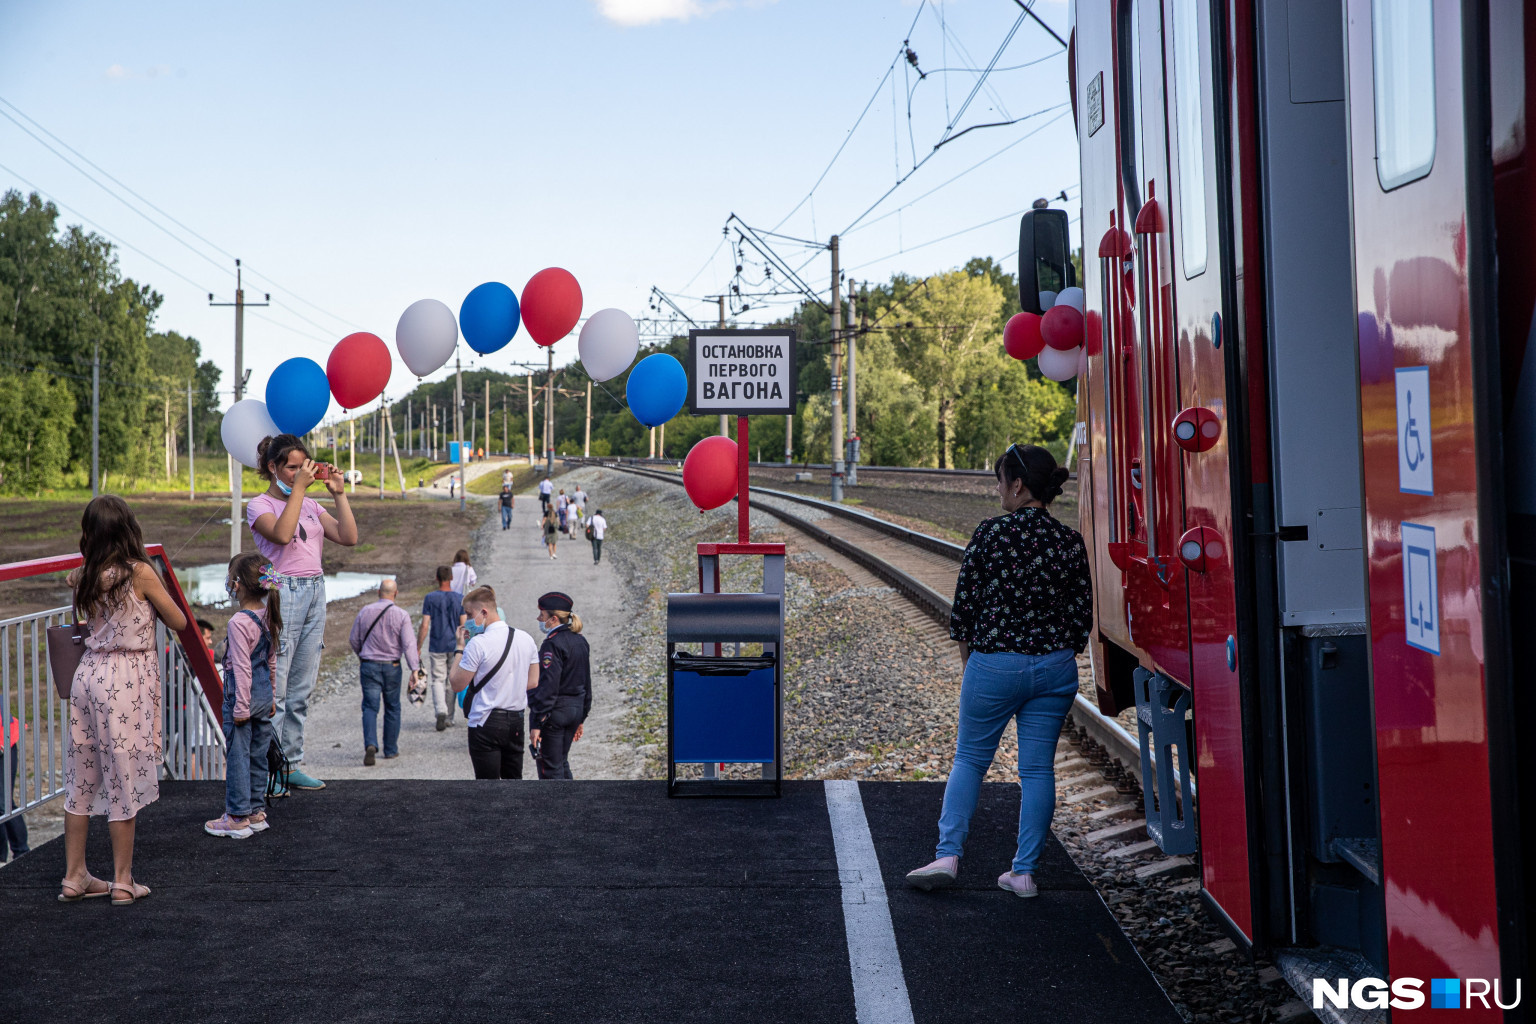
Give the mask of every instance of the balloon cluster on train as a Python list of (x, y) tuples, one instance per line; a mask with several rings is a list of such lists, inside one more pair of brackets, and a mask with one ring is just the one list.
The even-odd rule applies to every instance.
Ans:
[(1064, 382), (1075, 377), (1086, 368), (1085, 327), (1085, 294), (1080, 287), (1069, 287), (1058, 293), (1040, 292), (1043, 315), (1025, 311), (1012, 316), (1004, 327), (1004, 346), (1007, 354), (1021, 361), (1035, 359), (1042, 375), (1054, 381)]

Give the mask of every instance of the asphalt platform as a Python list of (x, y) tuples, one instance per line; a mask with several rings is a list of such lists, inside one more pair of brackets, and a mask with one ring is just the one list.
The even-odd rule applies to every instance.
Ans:
[[(908, 889), (902, 875), (931, 858), (942, 785), (926, 783), (789, 782), (781, 799), (668, 799), (660, 782), (343, 781), (275, 803), (272, 830), (245, 840), (214, 839), (200, 830), (222, 807), (222, 783), (162, 783), (162, 797), (140, 816), (135, 870), (155, 893), (137, 905), (113, 908), (105, 898), (58, 904), (64, 840), (55, 839), (0, 871), (0, 916), (4, 937), (0, 1021), (397, 1022), (859, 1022), (1176, 1022), (1180, 1019), (1093, 889), (1053, 838), (1038, 873), (1041, 895), (1028, 901), (998, 890), (994, 879), (1009, 863), (1017, 816), (1016, 786), (985, 786), (958, 888), (929, 894)], [(94, 820), (88, 854), (94, 874), (111, 875), (106, 828)]]

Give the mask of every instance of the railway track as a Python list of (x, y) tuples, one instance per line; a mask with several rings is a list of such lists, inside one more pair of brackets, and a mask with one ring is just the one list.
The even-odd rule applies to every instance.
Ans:
[[(903, 594), (935, 622), (947, 629), (951, 604), (948, 596), (954, 592), (963, 546), (910, 529), (854, 509), (794, 493), (754, 486), (749, 490), (760, 500), (753, 505), (850, 560)], [(1069, 715), (1066, 733), (1083, 757), (1117, 792), (1138, 797), (1142, 780), (1139, 742), (1118, 723), (1100, 713), (1091, 702), (1079, 694)], [(621, 464), (611, 460), (568, 458), (562, 461), (575, 465), (596, 465), (681, 485), (680, 475), (657, 468)], [(825, 514), (813, 520), (797, 513), (784, 505), (817, 510)]]

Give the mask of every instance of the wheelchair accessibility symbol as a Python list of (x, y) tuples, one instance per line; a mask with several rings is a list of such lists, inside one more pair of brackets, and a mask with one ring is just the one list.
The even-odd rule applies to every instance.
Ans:
[(1428, 366), (1396, 369), (1396, 400), (1398, 453), (1400, 488), (1401, 492), (1425, 495), (1433, 495), (1433, 472), (1431, 416)]

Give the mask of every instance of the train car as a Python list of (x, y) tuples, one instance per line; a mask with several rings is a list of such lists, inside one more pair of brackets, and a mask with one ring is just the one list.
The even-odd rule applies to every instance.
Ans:
[[(1524, 897), (1533, 881), (1519, 826), (1531, 817), (1532, 749), (1517, 738), (1533, 711), (1528, 666), (1536, 650), (1536, 270), (1536, 157), (1527, 140), (1526, 111), (1536, 110), (1536, 18), (1516, 0), (1096, 0), (1071, 7), (1070, 84), (1080, 147), (1087, 365), (1078, 382), (1082, 526), (1094, 569), (1098, 633), (1091, 648), (1100, 707), (1110, 715), (1134, 704), (1141, 729), (1149, 828), (1166, 850), (1196, 855), (1204, 903), (1240, 945), (1273, 958), (1311, 1006), (1322, 978), (1321, 1011), (1335, 1018), (1437, 1020), (1454, 1005), (1462, 1017), (1523, 1019), (1531, 1004)], [(1021, 230), (1020, 278), (1023, 308), (1039, 312), (1045, 283), (1068, 281), (1064, 210), (1031, 212)]]

